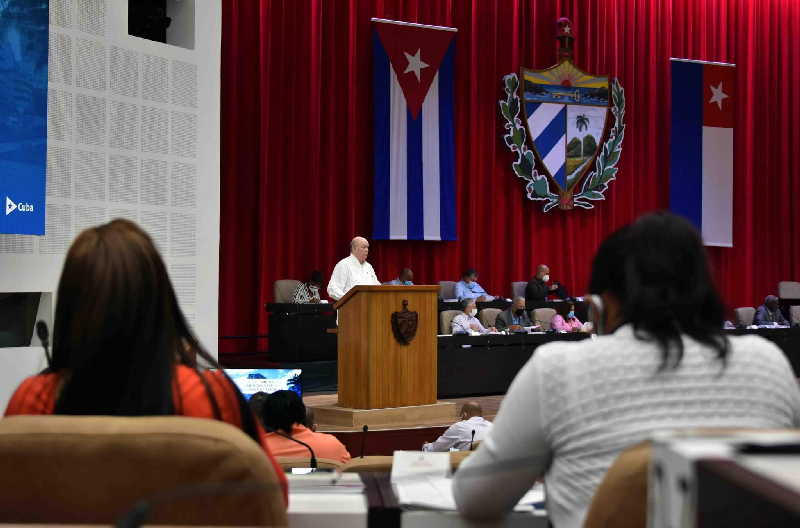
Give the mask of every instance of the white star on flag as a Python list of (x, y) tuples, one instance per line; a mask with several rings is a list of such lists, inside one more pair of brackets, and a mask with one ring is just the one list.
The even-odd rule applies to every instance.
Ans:
[(722, 101), (730, 96), (725, 94), (722, 89), (722, 80), (717, 87), (710, 85), (711, 90), (713, 95), (709, 101), (710, 105), (711, 104), (716, 102), (720, 110), (722, 110)]
[(429, 67), (429, 65), (421, 60), (419, 47), (414, 56), (406, 52), (403, 53), (408, 61), (408, 65), (403, 73), (413, 72), (416, 76), (418, 83), (420, 80), (420, 70)]

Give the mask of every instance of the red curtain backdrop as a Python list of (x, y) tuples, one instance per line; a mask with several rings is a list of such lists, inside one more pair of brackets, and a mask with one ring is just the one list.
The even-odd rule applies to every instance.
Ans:
[[(264, 303), (272, 300), (272, 281), (283, 278), (303, 279), (315, 267), (329, 275), (337, 260), (347, 255), (351, 237), (371, 234), (372, 216), (371, 16), (456, 27), (456, 162), (458, 242), (373, 241), (369, 258), (381, 280), (391, 280), (402, 266), (412, 266), (417, 284), (456, 279), (465, 267), (476, 267), (488, 292), (509, 296), (510, 281), (529, 279), (538, 263), (550, 264), (552, 278), (563, 282), (576, 294), (584, 294), (593, 253), (605, 235), (644, 212), (668, 206), (670, 100), (669, 57), (738, 63), (738, 87), (734, 204), (734, 249), (709, 248), (716, 278), (729, 307), (759, 304), (764, 295), (775, 292), (778, 280), (800, 279), (799, 221), (800, 81), (800, 2), (785, 0), (226, 0), (223, 4), (220, 336), (266, 333)], [(510, 171), (512, 156), (501, 140), (503, 130), (497, 102), (503, 96), (501, 77), (524, 66), (542, 68), (556, 63), (555, 20), (569, 16), (577, 35), (575, 63), (587, 71), (619, 77), (627, 95), (626, 134), (618, 178), (594, 210), (541, 212), (541, 203), (526, 200), (521, 182)], [(265, 349), (265, 342), (221, 340), (221, 353)]]

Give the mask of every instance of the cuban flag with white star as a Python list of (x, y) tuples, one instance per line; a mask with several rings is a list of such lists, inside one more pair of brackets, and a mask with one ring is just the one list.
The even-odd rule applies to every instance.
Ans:
[(401, 240), (456, 240), (456, 234), (453, 87), (454, 81), (455, 29), (379, 19), (373, 19), (374, 71), (374, 238)]
[(672, 109), (670, 191), (670, 209), (692, 221), (701, 233), (706, 246), (733, 247), (733, 220), (734, 134), (736, 99), (736, 65), (672, 59)]

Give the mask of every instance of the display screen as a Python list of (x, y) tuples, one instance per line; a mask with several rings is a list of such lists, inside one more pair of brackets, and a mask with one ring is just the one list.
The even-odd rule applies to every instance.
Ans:
[(298, 395), (302, 396), (301, 369), (225, 369), (226, 374), (234, 381), (240, 390), (248, 400), (254, 394), (258, 392), (272, 393), (279, 390), (294, 390)]

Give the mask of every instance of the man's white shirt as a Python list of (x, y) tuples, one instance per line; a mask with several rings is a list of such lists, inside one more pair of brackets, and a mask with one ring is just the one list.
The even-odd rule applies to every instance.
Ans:
[(427, 443), (423, 445), (423, 451), (448, 451), (451, 447), (461, 451), (469, 450), (472, 439), (472, 431), (475, 431), (474, 442), (482, 441), (486, 435), (491, 429), (493, 424), (482, 417), (471, 417), (470, 419), (457, 422), (448, 428), (437, 440), (432, 443)]
[(338, 300), (342, 297), (353, 287), (359, 285), (381, 285), (372, 267), (368, 262), (360, 263), (356, 257), (351, 254), (337, 263), (332, 273), (327, 289), (328, 294), (333, 300)]

